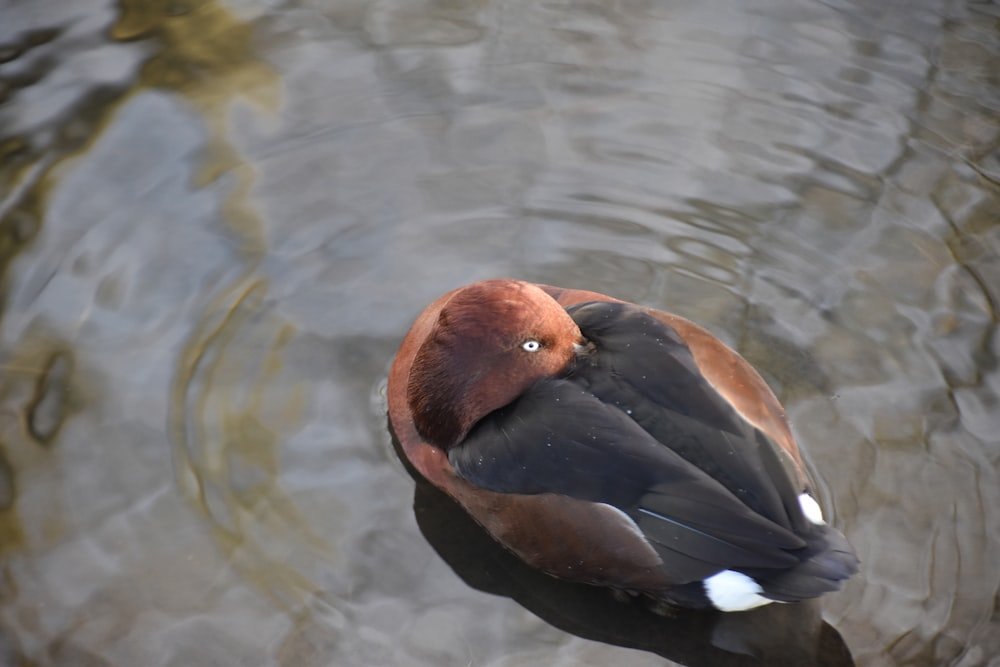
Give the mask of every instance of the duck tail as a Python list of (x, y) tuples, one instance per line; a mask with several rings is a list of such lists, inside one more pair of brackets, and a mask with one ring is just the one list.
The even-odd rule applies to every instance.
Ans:
[(790, 602), (813, 598), (828, 592), (839, 590), (844, 582), (858, 571), (859, 561), (855, 552), (842, 533), (827, 525), (815, 525), (805, 537), (807, 546), (795, 554), (801, 559), (798, 565), (780, 572), (761, 570), (741, 570), (760, 584), (763, 590), (761, 595), (777, 601)]

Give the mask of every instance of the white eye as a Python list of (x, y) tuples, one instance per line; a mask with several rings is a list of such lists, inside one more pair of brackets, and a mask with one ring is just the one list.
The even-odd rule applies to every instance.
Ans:
[(541, 349), (542, 346), (540, 342), (535, 340), (529, 340), (524, 342), (521, 346), (523, 350), (530, 352), (535, 352)]

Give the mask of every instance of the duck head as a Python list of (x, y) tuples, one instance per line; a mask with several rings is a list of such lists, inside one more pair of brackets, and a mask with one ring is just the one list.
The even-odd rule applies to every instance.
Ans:
[(417, 352), (408, 378), (407, 399), (417, 432), (428, 442), (444, 450), (461, 442), (474, 424), (487, 414), (510, 403), (539, 379), (558, 374), (571, 362), (585, 341), (575, 322), (553, 298), (534, 285), (514, 280), (489, 280), (470, 285), (457, 291), (442, 308), (430, 333)]

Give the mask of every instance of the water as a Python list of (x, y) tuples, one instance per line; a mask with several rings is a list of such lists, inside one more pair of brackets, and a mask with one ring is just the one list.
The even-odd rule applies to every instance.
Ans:
[[(860, 665), (1000, 665), (1000, 484), (1000, 333), (1000, 7), (996, 2), (751, 0), (702, 3), (625, 2), (173, 1), (9, 0), (0, 10), (0, 561), (0, 665), (660, 665), (655, 653), (583, 639), (500, 595), (492, 566), (471, 586), (441, 558), (477, 558), (428, 541), (445, 509), (425, 498), (396, 457), (386, 427), (382, 391), (391, 356), (413, 318), (432, 298), (460, 284), (500, 275), (593, 290), (680, 313), (706, 325), (752, 360), (783, 399), (817, 479), (823, 507), (861, 552), (862, 573), (820, 607)], [(540, 614), (554, 604), (544, 583), (532, 580), (535, 602), (505, 591)]]

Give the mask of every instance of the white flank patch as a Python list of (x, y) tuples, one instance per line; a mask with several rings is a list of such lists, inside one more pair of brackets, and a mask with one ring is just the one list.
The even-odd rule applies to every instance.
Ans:
[(662, 560), (634, 521), (623, 511), (611, 505), (603, 503), (594, 503), (594, 508), (599, 511), (606, 513), (608, 517), (617, 522), (624, 528), (630, 531), (634, 534), (636, 541), (632, 546), (632, 548), (646, 551), (643, 559), (647, 562), (662, 564)]
[(763, 591), (760, 585), (748, 576), (731, 570), (724, 570), (704, 580), (703, 583), (707, 597), (715, 607), (721, 611), (730, 612), (747, 610), (774, 602), (758, 594)]
[(600, 509), (614, 515), (621, 523), (634, 533), (636, 537), (640, 539), (644, 542), (648, 542), (645, 536), (634, 521), (623, 511), (611, 505), (604, 503), (594, 503)]
[(822, 526), (825, 522), (821, 509), (816, 500), (806, 493), (803, 493), (798, 496), (799, 503), (803, 513), (808, 520), (814, 524)]

